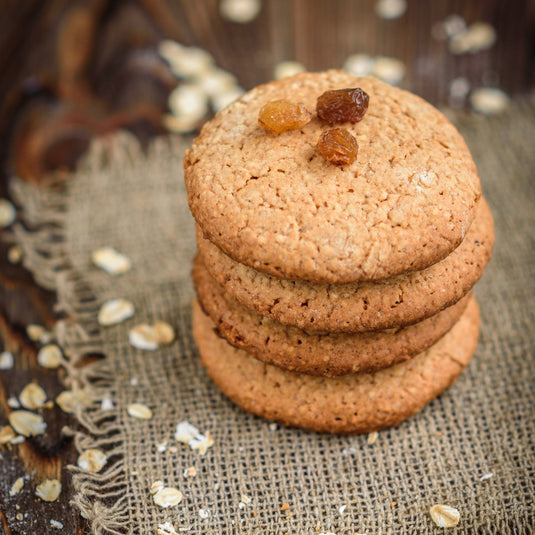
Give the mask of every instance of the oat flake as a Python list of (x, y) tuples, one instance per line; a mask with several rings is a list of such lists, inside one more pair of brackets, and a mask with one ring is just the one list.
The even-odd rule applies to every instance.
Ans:
[(121, 253), (110, 247), (103, 247), (93, 252), (91, 258), (94, 264), (108, 273), (114, 275), (125, 273), (131, 269), (131, 262), (129, 258)]
[(165, 486), (163, 482), (164, 481), (158, 480), (152, 484), (150, 489), (149, 491), (151, 495), (154, 495), (165, 487)]
[(300, 63), (296, 61), (282, 61), (277, 64), (274, 69), (274, 78), (278, 80), (306, 71), (306, 68)]
[(135, 418), (142, 419), (152, 419), (153, 414), (150, 408), (143, 404), (139, 403), (132, 403), (127, 406), (127, 411), (129, 415)]
[(63, 523), (62, 523), (59, 521), (52, 519), (50, 521), (50, 525), (55, 528), (58, 529), (62, 530), (64, 527)]
[(14, 364), (14, 357), (12, 353), (7, 351), (4, 351), (0, 353), (0, 370), (8, 370), (13, 368)]
[(34, 342), (39, 342), (46, 332), (46, 330), (42, 325), (34, 324), (29, 324), (26, 328), (26, 333), (29, 339), (33, 341)]
[(19, 396), (19, 399), (23, 407), (27, 409), (34, 410), (42, 407), (46, 401), (47, 397), (46, 393), (41, 386), (35, 383), (30, 383), (24, 387)]
[(61, 493), (62, 487), (61, 483), (56, 479), (48, 479), (39, 484), (36, 488), (36, 496), (42, 500), (48, 502), (52, 502), (56, 500)]
[(378, 432), (376, 431), (370, 432), (367, 438), (367, 443), (371, 445), (375, 443), (378, 437)]
[(47, 426), (42, 416), (25, 410), (17, 410), (9, 413), (9, 421), (14, 430), (25, 437), (41, 435), (45, 433)]
[(460, 514), (458, 510), (450, 506), (441, 504), (437, 504), (432, 506), (429, 511), (432, 519), (438, 527), (455, 527), (459, 523), (460, 519)]
[(69, 414), (74, 413), (76, 404), (75, 398), (72, 391), (68, 390), (62, 392), (56, 397), (55, 402), (64, 412)]
[(129, 343), (134, 347), (138, 349), (154, 351), (159, 347), (157, 335), (152, 326), (145, 324), (139, 324), (129, 331)]
[(7, 425), (0, 428), (0, 445), (4, 445), (11, 442), (16, 436), (16, 435), (12, 427), (8, 425)]
[(98, 323), (103, 326), (111, 326), (122, 322), (132, 317), (135, 311), (134, 306), (129, 300), (118, 298), (105, 302), (100, 309), (98, 315)]
[(107, 461), (107, 458), (104, 452), (98, 449), (88, 449), (83, 452), (79, 457), (77, 463), (78, 467), (82, 469), (90, 472), (95, 473), (99, 472), (105, 465)]
[(201, 519), (205, 519), (209, 518), (210, 514), (210, 512), (208, 509), (204, 509), (200, 508), (198, 512)]
[(184, 477), (189, 478), (195, 477), (197, 475), (197, 471), (195, 467), (191, 466), (193, 467), (186, 468), (184, 471)]
[(177, 489), (172, 487), (164, 487), (154, 494), (153, 499), (155, 504), (163, 508), (173, 507), (177, 505), (181, 502), (183, 498), (183, 494)]
[(159, 535), (178, 535), (174, 526), (170, 522), (166, 522), (163, 524), (159, 524), (157, 530), (156, 534)]
[(244, 24), (252, 21), (257, 17), (261, 9), (261, 0), (221, 0), (219, 6), (219, 10), (222, 17), (232, 22)]
[(0, 228), (5, 228), (11, 225), (15, 220), (16, 216), (16, 212), (15, 208), (12, 203), (8, 200), (0, 197)]
[(57, 345), (53, 344), (49, 344), (42, 347), (39, 351), (37, 357), (38, 362), (42, 367), (50, 369), (55, 369), (59, 367), (61, 363), (62, 355), (61, 349)]
[(22, 489), (24, 485), (24, 479), (23, 477), (19, 477), (13, 484), (10, 490), (9, 489), (9, 494), (10, 496), (14, 496), (18, 494)]
[(12, 396), (8, 398), (7, 403), (7, 404), (10, 408), (17, 409), (21, 407), (21, 405), (19, 401), (16, 397)]
[(22, 249), (18, 246), (17, 245), (13, 245), (8, 249), (7, 256), (9, 262), (13, 264), (17, 264), (20, 263), (23, 257), (23, 253)]

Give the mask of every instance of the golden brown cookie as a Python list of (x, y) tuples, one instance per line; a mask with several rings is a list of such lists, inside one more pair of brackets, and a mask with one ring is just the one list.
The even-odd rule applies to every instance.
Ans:
[(481, 276), (491, 256), (494, 239), (494, 230), (492, 216), (484, 198), (478, 203), (476, 217), (461, 245), (442, 261), (424, 270), (401, 275), (375, 283), (357, 283), (321, 285), (308, 283), (304, 281), (286, 281), (267, 275), (234, 261), (197, 232), (198, 247), (204, 264), (212, 276), (225, 288), (226, 292), (246, 307), (274, 320), (309, 331), (350, 332), (381, 330), (415, 323), (433, 315), (456, 302), (466, 295)]
[(419, 411), (454, 382), (467, 365), (476, 349), (479, 329), (479, 310), (473, 297), (461, 318), (450, 331), (428, 350), (410, 360), (371, 374), (357, 374), (332, 378), (318, 377), (290, 372), (262, 362), (229, 344), (217, 335), (212, 321), (202, 311), (196, 302), (194, 306), (193, 332), (200, 351), (202, 362), (213, 380), (223, 393), (244, 409), (259, 416), (289, 425), (321, 432), (340, 433), (365, 433), (397, 425)]
[(282, 324), (262, 316), (244, 307), (225, 293), (224, 289), (210, 276), (198, 256), (194, 262), (192, 273), (199, 302), (203, 310), (215, 324), (218, 334), (235, 346), (247, 352), (262, 361), (295, 372), (324, 376), (334, 376), (362, 372), (370, 373), (406, 360), (428, 348), (447, 332), (459, 318), (468, 303), (469, 296), (434, 316), (416, 324), (403, 328), (396, 328), (385, 331), (358, 333), (316, 333), (310, 334), (300, 329)]
[[(192, 214), (208, 239), (234, 259), (257, 270), (285, 279), (298, 279), (316, 283), (343, 283), (387, 278), (412, 270), (423, 269), (446, 257), (461, 242), (473, 219), (475, 205), (481, 194), (476, 168), (464, 141), (455, 128), (440, 112), (417, 96), (372, 78), (356, 78), (341, 71), (329, 71), (321, 73), (305, 73), (257, 87), (226, 108), (205, 126), (184, 159), (185, 179)], [(360, 122), (338, 124), (356, 137), (359, 147), (357, 160), (346, 166), (332, 165), (315, 148), (321, 133), (332, 126), (316, 116), (305, 126), (276, 135), (268, 132), (258, 124), (259, 110), (270, 101), (284, 99), (303, 103), (311, 111), (315, 110), (316, 100), (325, 90), (359, 87), (369, 94), (369, 109)]]

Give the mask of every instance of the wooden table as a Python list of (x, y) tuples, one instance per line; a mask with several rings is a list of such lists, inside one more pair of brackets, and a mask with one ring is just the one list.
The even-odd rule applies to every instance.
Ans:
[[(329, 0), (265, 0), (259, 17), (244, 26), (220, 18), (217, 0), (203, 2), (148, 0), (111, 2), (104, 0), (85, 2), (32, 0), (11, 5), (0, 21), (0, 131), (3, 141), (1, 155), (0, 197), (7, 197), (7, 177), (13, 169), (27, 180), (39, 182), (48, 169), (73, 166), (93, 135), (120, 127), (129, 128), (145, 141), (162, 130), (158, 119), (166, 107), (166, 96), (175, 83), (156, 63), (140, 66), (135, 60), (136, 50), (151, 50), (155, 55), (155, 44), (165, 36), (210, 50), (218, 65), (234, 73), (246, 89), (271, 78), (275, 64), (282, 60), (297, 59), (311, 71), (341, 66), (348, 55), (357, 52), (398, 57), (407, 64), (407, 74), (402, 84), (438, 105), (448, 104), (449, 82), (456, 76), (465, 76), (474, 86), (490, 80), (512, 95), (534, 87), (534, 58), (529, 56), (529, 41), (534, 29), (535, 0), (509, 2), (474, 0), (467, 2), (445, 0), (426, 2), (410, 0), (407, 12), (401, 19), (390, 21), (376, 17), (373, 1)], [(70, 438), (61, 432), (64, 426), (77, 427), (74, 419), (56, 406), (43, 410), (48, 427), (46, 434), (0, 450), (0, 532), (11, 535), (55, 532), (50, 519), (63, 523), (63, 534), (90, 533), (87, 524), (69, 504), (72, 487), (67, 465), (76, 463), (77, 454)], [(8, 397), (17, 396), (27, 383), (37, 381), (52, 400), (63, 390), (60, 373), (39, 367), (36, 359), (37, 345), (29, 339), (24, 329), (32, 322), (51, 328), (58, 317), (54, 312), (55, 295), (38, 287), (24, 267), (7, 262), (8, 242), (0, 240), (0, 349), (11, 351), (16, 356), (14, 369), (0, 372), (0, 425), (7, 423)], [(481, 20), (492, 23), (499, 37), (494, 48), (474, 55), (455, 56), (448, 52), (446, 44), (431, 38), (431, 25), (456, 12), (470, 22)], [(47, 477), (60, 479), (64, 490), (55, 503), (44, 503), (35, 497), (35, 486)], [(23, 489), (17, 496), (8, 495), (12, 484), (20, 476), (26, 477)], [(126, 81), (130, 84), (131, 92), (116, 91)], [(125, 69), (120, 60), (132, 60)]]

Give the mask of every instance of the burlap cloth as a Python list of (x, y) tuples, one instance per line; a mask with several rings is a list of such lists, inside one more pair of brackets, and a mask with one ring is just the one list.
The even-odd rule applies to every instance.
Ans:
[[(146, 155), (127, 134), (99, 141), (70, 180), (39, 191), (13, 180), (13, 192), (23, 209), (27, 226), (17, 231), (27, 265), (41, 284), (58, 292), (59, 309), (67, 318), (58, 324), (57, 335), (66, 353), (70, 385), (86, 389), (95, 402), (77, 413), (86, 431), (75, 436), (78, 449), (101, 448), (108, 453), (108, 463), (98, 475), (73, 469), (76, 494), (72, 499), (97, 534), (114, 533), (156, 534), (157, 525), (169, 520), (180, 533), (353, 534), (398, 534), (443, 533), (432, 522), (427, 509), (438, 502), (459, 508), (462, 520), (453, 533), (532, 533), (535, 525), (535, 431), (534, 427), (535, 207), (535, 104), (529, 99), (515, 104), (505, 115), (489, 118), (468, 116), (457, 120), (479, 167), (484, 190), (495, 217), (497, 237), (494, 257), (476, 291), (482, 310), (482, 337), (473, 362), (455, 385), (415, 417), (394, 429), (381, 432), (375, 444), (368, 444), (366, 436), (326, 436), (273, 426), (238, 409), (217, 391), (200, 365), (191, 333), (192, 288), (189, 271), (195, 248), (193, 222), (187, 207), (181, 167), (186, 140), (158, 140)], [(128, 331), (135, 323), (162, 319), (175, 326), (179, 337), (172, 346), (156, 352), (136, 350), (128, 344)], [(91, 251), (109, 244), (133, 259), (133, 270), (120, 276), (110, 276), (90, 264)], [(126, 297), (136, 304), (135, 318), (115, 327), (99, 328), (95, 318), (101, 303), (115, 297)], [(176, 423), (185, 420), (212, 434), (216, 443), (203, 457), (173, 439)], [(154, 505), (148, 489), (156, 479), (180, 489), (186, 496), (179, 506), (165, 510)], [(142, 402), (154, 410), (152, 420), (130, 418), (125, 408), (131, 402)], [(107, 358), (88, 367), (74, 366), (84, 355), (99, 353)], [(115, 409), (102, 412), (100, 399), (110, 396)], [(197, 467), (197, 477), (185, 479), (183, 471), (190, 466)], [(168, 440), (166, 452), (159, 452), (156, 445)], [(240, 506), (241, 494), (249, 495), (251, 502)]]

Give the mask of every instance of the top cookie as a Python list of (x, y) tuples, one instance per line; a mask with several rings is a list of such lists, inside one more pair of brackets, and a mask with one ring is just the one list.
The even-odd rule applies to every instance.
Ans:
[[(474, 217), (474, 207), (481, 193), (476, 167), (462, 138), (454, 127), (440, 112), (418, 97), (372, 78), (356, 78), (339, 71), (329, 71), (322, 73), (305, 73), (257, 87), (226, 108), (204, 127), (185, 157), (184, 165), (189, 204), (194, 217), (206, 236), (232, 258), (257, 270), (285, 279), (301, 279), (316, 283), (340, 283), (382, 279), (408, 271), (422, 269), (442, 259), (461, 242)], [(359, 146), (358, 157), (352, 164), (342, 167), (327, 162), (315, 148), (321, 133), (332, 126), (319, 119), (315, 113), (316, 100), (325, 90), (361, 87), (370, 97), (368, 111), (360, 123), (336, 125), (345, 128), (357, 138)], [(258, 124), (258, 114), (263, 105), (278, 98), (303, 103), (315, 116), (302, 128), (273, 135)]]

